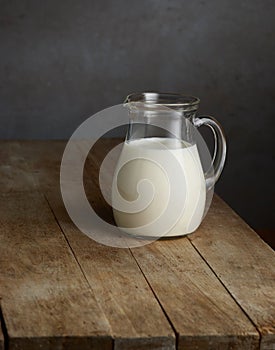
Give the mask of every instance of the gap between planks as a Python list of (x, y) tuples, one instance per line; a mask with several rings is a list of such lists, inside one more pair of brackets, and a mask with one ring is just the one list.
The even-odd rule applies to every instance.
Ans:
[(78, 260), (76, 255), (69, 241), (60, 224), (56, 216), (54, 211), (49, 202), (47, 197), (44, 192), (43, 195), (50, 209), (57, 224), (60, 229), (60, 231), (62, 234), (64, 238), (67, 243), (70, 250), (75, 260), (75, 261), (79, 267), (79, 268), (91, 291), (92, 291), (92, 288), (89, 282), (81, 265)]
[[(206, 283), (193, 280), (196, 294), (196, 286), (202, 288), (213, 283), (218, 288), (217, 292), (212, 291), (208, 288), (209, 296), (214, 292), (214, 299), (212, 296), (208, 299), (207, 295), (202, 294), (194, 300), (199, 304), (199, 309), (202, 313), (202, 315), (206, 316), (204, 309), (204, 303), (210, 307), (211, 303), (214, 302), (215, 306), (222, 307), (223, 313), (213, 311), (213, 315), (211, 316), (212, 311), (207, 315), (210, 319), (215, 324), (214, 328), (208, 327), (209, 331), (214, 331), (215, 336), (210, 332), (208, 337), (203, 329), (207, 324), (201, 325), (199, 330), (193, 333), (185, 339), (184, 322), (180, 322), (176, 321), (176, 326), (171, 319), (169, 313), (170, 312), (176, 320), (175, 313), (177, 313), (177, 305), (170, 303), (169, 299), (163, 302), (159, 299), (158, 290), (152, 285), (150, 273), (144, 271), (144, 267), (139, 263), (144, 261), (146, 266), (146, 257), (148, 250), (150, 253), (150, 248), (146, 247), (131, 249), (131, 255), (135, 255), (134, 257), (135, 263), (142, 274), (146, 282), (167, 319), (177, 335), (178, 326), (181, 332), (179, 349), (184, 349), (187, 343), (187, 348), (194, 349), (198, 348), (203, 349), (208, 349), (208, 343), (214, 342), (215, 346), (213, 349), (223, 349), (226, 341), (231, 342), (228, 349), (258, 349), (259, 336), (257, 332), (229, 294), (220, 283), (213, 275), (211, 271), (191, 244), (186, 238), (180, 240), (181, 244), (193, 265), (189, 268), (192, 275), (192, 268), (198, 269), (197, 275), (200, 279), (201, 273), (206, 275)], [(76, 241), (80, 241), (86, 239), (88, 245), (93, 249), (94, 244), (91, 239), (87, 238), (82, 234), (71, 224), (63, 229), (65, 234), (69, 234), (69, 238), (75, 246), (71, 249), (77, 248)], [(191, 315), (188, 316), (183, 312), (181, 317), (187, 317), (187, 322), (193, 322), (191, 314), (196, 311), (197, 306), (193, 307), (185, 297), (184, 304), (180, 307), (190, 308)], [(162, 257), (161, 250), (158, 255), (158, 250), (154, 249), (155, 244), (153, 244), (151, 250), (155, 255), (157, 260), (164, 264), (164, 273), (166, 279), (165, 264), (166, 259)], [(162, 252), (168, 249), (173, 256), (173, 245), (164, 242), (159, 242)], [(223, 329), (220, 323), (215, 322), (215, 317), (227, 320)], [(87, 254), (80, 249), (74, 254), (77, 256)], [(235, 325), (230, 325), (229, 320), (236, 315), (237, 320), (233, 321)], [(103, 251), (110, 254), (110, 248), (106, 246)], [(177, 278), (180, 276), (176, 273), (172, 272), (172, 277)], [(91, 264), (81, 258), (84, 265)], [(70, 235), (69, 230), (74, 230), (74, 236)], [(181, 278), (186, 279), (185, 285), (188, 280), (183, 274)], [(170, 297), (171, 301), (175, 297), (171, 293)], [(56, 215), (57, 219), (60, 220), (61, 215)], [(215, 296), (220, 300), (215, 302)], [(218, 332), (216, 333), (215, 327), (218, 327)], [(220, 292), (223, 297), (218, 297)], [(224, 306), (220, 303), (224, 303), (228, 306)], [(169, 267), (166, 267), (167, 270), (169, 274)], [(154, 269), (154, 262), (151, 267)], [(185, 263), (181, 268), (184, 269)], [(244, 338), (241, 336), (243, 331)], [(166, 310), (169, 306), (169, 312)], [(48, 203), (52, 203), (51, 199)], [(140, 253), (140, 257), (136, 257)], [(169, 289), (165, 292), (169, 293)], [(179, 292), (175, 292), (180, 296)], [(184, 294), (180, 295), (184, 298)], [(207, 316), (204, 321), (206, 322)]]
[(1, 266), (0, 283), (1, 305), (9, 342), (9, 348), (32, 349), (40, 348), (45, 349), (59, 349), (62, 344), (66, 345), (68, 349), (75, 349), (78, 345), (84, 349), (98, 349), (98, 345), (105, 349), (109, 349), (112, 342), (108, 323), (88, 285), (84, 279), (74, 258), (58, 227), (45, 199), (40, 193), (23, 193), (1, 194), (1, 225), (0, 229), (1, 239)]
[(157, 295), (151, 285), (149, 280), (147, 278), (138, 262), (131, 249), (129, 249), (131, 254), (133, 257), (139, 269), (144, 277), (144, 278), (148, 284), (153, 294), (158, 302), (158, 303), (166, 317), (169, 323), (175, 334), (176, 340), (176, 349), (178, 349), (179, 334), (173, 324), (166, 311), (160, 301)]
[[(242, 310), (243, 308), (243, 302), (239, 303), (236, 299), (236, 294), (232, 292), (232, 286), (227, 284), (224, 284), (224, 278), (221, 279), (221, 276), (220, 271), (216, 264), (214, 259), (214, 263), (209, 263), (209, 259), (203, 258), (204, 262), (205, 261), (218, 278), (220, 282), (224, 285), (226, 289), (232, 297), (237, 304), (241, 306)], [(205, 256), (205, 250), (203, 246), (202, 241), (200, 242), (201, 244), (198, 249), (197, 241), (197, 237), (201, 236), (195, 233), (193, 237), (193, 234), (192, 237), (188, 238), (194, 247), (200, 254), (203, 257)], [(247, 315), (251, 315), (250, 311)], [(207, 241), (207, 238), (205, 238), (205, 241)], [(252, 318), (249, 316), (250, 320)], [(196, 242), (193, 241), (196, 239)], [(42, 157), (43, 159), (43, 155), (42, 153)], [(41, 163), (39, 164), (42, 164), (42, 160)], [(268, 349), (268, 347), (265, 348)]]
[(206, 218), (198, 230), (188, 238), (194, 247), (206, 262), (243, 311), (255, 326), (260, 335), (260, 350), (271, 350), (275, 349), (275, 279), (275, 252), (218, 196), (214, 196), (211, 208)]
[(261, 341), (261, 337), (262, 339), (261, 333), (258, 328), (256, 324), (246, 311), (230, 291), (226, 285), (218, 275), (212, 267), (208, 262), (206, 258), (205, 258), (194, 244), (188, 234), (187, 238), (191, 244), (200, 256), (205, 263), (206, 263), (209, 268), (220, 282), (225, 289), (231, 296), (232, 298), (238, 306), (243, 311), (246, 316), (250, 321), (253, 325), (257, 331), (259, 335), (259, 348), (260, 350)]
[[(44, 193), (44, 196), (55, 219), (73, 255), (85, 279), (91, 290), (92, 290), (92, 287), (84, 271), (80, 262), (71, 245), (69, 240), (66, 235), (62, 227), (59, 222), (57, 217), (46, 195)], [(175, 334), (175, 350), (178, 349), (178, 335), (173, 325), (161, 304), (158, 299), (148, 280), (147, 279), (139, 265), (131, 250), (132, 249), (127, 248), (127, 249), (130, 253), (138, 268), (148, 285), (152, 293), (156, 299), (159, 305), (171, 327)], [(114, 338), (113, 340), (113, 349), (115, 349), (115, 344), (116, 340)], [(144, 350), (147, 346), (145, 344)], [(121, 344), (122, 346), (121, 348), (125, 345)], [(171, 350), (173, 347), (172, 345)], [(131, 345), (134, 346), (134, 344)], [(152, 346), (154, 346), (153, 343)], [(140, 349), (142, 349), (141, 346)], [(2, 350), (1, 347), (0, 350)], [(168, 350), (168, 346), (167, 349)]]
[(175, 335), (167, 319), (139, 268), (129, 249), (123, 249), (107, 247), (97, 243), (79, 231), (72, 223), (69, 219), (60, 197), (53, 193), (48, 192), (46, 196), (51, 209), (54, 213), (55, 217), (68, 241), (71, 248), (91, 288), (94, 292), (111, 326), (112, 332), (114, 339), (114, 349), (142, 349), (146, 350), (153, 349), (157, 350), (164, 349), (171, 350), (175, 349)]

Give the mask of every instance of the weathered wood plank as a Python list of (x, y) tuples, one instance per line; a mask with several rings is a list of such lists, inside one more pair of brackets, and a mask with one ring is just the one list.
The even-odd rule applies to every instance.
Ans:
[[(262, 349), (274, 349), (274, 312), (273, 284), (274, 280), (272, 270), (275, 261), (270, 259), (270, 250), (266, 257), (257, 251), (262, 249), (264, 244), (259, 238), (251, 240), (246, 237), (252, 233), (243, 222), (240, 226), (237, 222), (239, 218), (234, 214), (232, 220), (232, 212), (224, 212), (224, 205), (221, 201), (216, 209), (214, 201), (214, 212), (210, 211), (207, 218), (198, 231), (190, 236), (191, 241), (228, 289), (233, 296), (259, 328), (262, 334)], [(54, 190), (59, 187), (59, 164), (65, 143), (59, 142), (50, 142), (46, 141), (42, 147), (39, 142), (31, 143), (17, 142), (17, 148), (9, 151), (9, 161), (4, 164), (16, 166), (20, 175), (17, 180), (13, 181), (17, 173), (15, 168), (13, 172), (12, 176), (9, 170), (0, 168), (0, 183), (5, 178), (2, 190), (8, 187), (8, 191), (24, 191), (34, 188), (44, 190)], [(189, 348), (194, 349), (196, 344), (208, 344), (208, 348), (212, 348), (211, 341), (216, 338), (212, 333), (211, 338), (204, 336), (199, 337), (202, 343), (191, 344)], [(243, 291), (240, 287), (246, 274), (252, 280)], [(242, 251), (251, 250), (251, 245), (255, 246), (250, 252), (254, 259), (246, 260), (247, 252), (242, 257)], [(251, 296), (253, 291), (258, 299), (257, 303), (251, 303)], [(237, 334), (233, 333), (233, 342), (242, 337)], [(262, 287), (261, 273), (267, 282)], [(256, 333), (251, 333), (249, 338), (253, 342)], [(237, 264), (236, 251), (237, 249), (239, 260), (242, 264)], [(242, 224), (246, 226), (246, 233), (243, 234)], [(246, 301), (246, 294), (251, 285), (250, 293)], [(268, 303), (272, 305), (268, 310)], [(244, 248), (243, 241), (247, 242)], [(0, 159), (3, 159), (0, 151)], [(218, 230), (212, 228), (218, 226)], [(116, 344), (120, 344), (117, 338)], [(234, 270), (232, 275), (230, 269)], [(252, 268), (256, 263), (256, 268)], [(15, 152), (16, 157), (12, 156)]]
[(30, 193), (0, 194), (0, 243), (0, 288), (1, 306), (9, 338), (9, 349), (59, 349), (64, 347), (68, 349), (112, 349), (112, 342), (110, 328), (105, 316), (98, 304), (94, 295), (80, 269), (44, 198), (36, 193), (31, 194)]
[(178, 334), (178, 349), (234, 349), (239, 350), (258, 349), (259, 341), (259, 336), (257, 331), (209, 268), (196, 252), (186, 237), (178, 239), (157, 241), (148, 246), (131, 249), (143, 272)]
[(206, 219), (197, 232), (189, 236), (192, 243), (216, 273), (219, 278), (257, 327), (261, 334), (261, 350), (268, 350), (275, 349), (275, 252), (228, 206), (220, 199), (220, 198), (215, 197), (210, 211)]
[[(179, 348), (221, 349), (257, 349), (259, 344), (259, 334), (234, 301), (194, 249), (186, 238), (174, 245), (170, 242), (159, 242), (151, 245), (161, 244), (159, 250), (155, 251), (156, 262), (148, 258), (148, 251), (151, 252), (150, 247), (144, 247), (132, 250), (143, 272), (157, 296), (162, 295), (162, 299), (159, 299), (162, 306), (179, 335)], [(97, 180), (98, 172), (103, 156), (112, 144), (98, 149), (94, 149), (87, 162), (86, 177), (90, 174), (93, 184), (92, 197), (101, 216), (108, 212), (101, 196)], [(164, 276), (174, 281), (174, 288), (162, 278)], [(185, 257), (183, 261), (178, 261), (183, 249)], [(155, 265), (157, 260), (158, 274), (154, 275)], [(145, 252), (143, 256), (136, 256), (136, 252)], [(173, 270), (169, 269), (169, 263), (177, 267)], [(193, 284), (190, 283), (190, 277), (194, 274)], [(184, 270), (189, 271), (189, 278), (185, 275)], [(86, 191), (89, 195), (89, 185)], [(188, 293), (185, 291), (189, 287)], [(204, 294), (199, 291), (203, 290)]]
[[(2, 141), (0, 143), (0, 192), (7, 192), (30, 191), (36, 190), (39, 191), (53, 190), (53, 188), (59, 189), (60, 164), (66, 143), (65, 141), (52, 140), (28, 141)], [(89, 168), (90, 161), (97, 162), (98, 168), (103, 158), (102, 156), (114, 145), (121, 141), (120, 139), (104, 139), (97, 142), (92, 152), (88, 156), (85, 169)], [(84, 181), (88, 182), (90, 173), (86, 171), (87, 176)]]
[(42, 191), (45, 189), (59, 188), (59, 175), (61, 158), (66, 144), (64, 141), (0, 141), (0, 192)]
[[(96, 173), (97, 173), (103, 156), (106, 152), (112, 145), (103, 145), (103, 147), (102, 147), (97, 150), (95, 148), (95, 151), (88, 160), (89, 168), (86, 170), (90, 171), (91, 174), (93, 174), (93, 178), (94, 178)], [(238, 330), (242, 329), (236, 324), (232, 334), (237, 334), (237, 336), (238, 340), (235, 343), (236, 348), (238, 348), (241, 346), (238, 342), (240, 341), (241, 343), (244, 339), (243, 348), (246, 349), (248, 345), (248, 343), (247, 345), (244, 338), (242, 332), (239, 333)], [(257, 338), (257, 334), (254, 328), (254, 336), (253, 334), (251, 339), (250, 337), (251, 342), (251, 346), (253, 349), (253, 346), (257, 346)], [(209, 342), (209, 338), (207, 338), (207, 331), (201, 338), (200, 336), (200, 340), (196, 339), (195, 342), (198, 341), (197, 346), (199, 343), (201, 347), (202, 345), (201, 340), (202, 339), (204, 339), (202, 342)], [(229, 316), (235, 316), (236, 314), (233, 307), (233, 309), (229, 311)], [(221, 314), (220, 320), (221, 322), (223, 317)], [(145, 248), (140, 248), (141, 250), (144, 249), (148, 249), (144, 247)], [(230, 336), (231, 333), (229, 332), (229, 339), (231, 335)], [(228, 269), (230, 269), (230, 266), (228, 266)], [(203, 336), (206, 336), (206, 338), (203, 338)], [(222, 348), (225, 345), (221, 345)], [(207, 251), (205, 253), (207, 256)], [(198, 282), (199, 280), (199, 275), (198, 277)], [(206, 217), (206, 221), (208, 220)], [(163, 306), (165, 310), (166, 310), (164, 306)], [(106, 211), (107, 210), (103, 211), (106, 212)], [(164, 248), (167, 249), (167, 248), (168, 247)], [(222, 302), (222, 300), (219, 301)], [(249, 331), (249, 326), (248, 329)]]
[(32, 174), (29, 167), (26, 163), (24, 156), (24, 150), (19, 142), (11, 141), (1, 141), (0, 150), (0, 192), (30, 191), (37, 189), (37, 185)]
[[(129, 250), (124, 250), (107, 247), (98, 244), (82, 234), (73, 226), (66, 213), (58, 191), (54, 193), (43, 187), (52, 208), (77, 258), (105, 313), (112, 327), (112, 333), (115, 339), (115, 349), (175, 349), (175, 335), (153, 294), (138, 267)], [(101, 212), (102, 216), (110, 215), (110, 212), (103, 207), (97, 180), (97, 172), (88, 166), (86, 170), (87, 194), (96, 208)], [(98, 151), (108, 149), (110, 141), (106, 142), (100, 141), (93, 153), (99, 155)], [(51, 173), (51, 168), (46, 169), (48, 170), (39, 172), (39, 183), (45, 183), (44, 177)], [(91, 191), (88, 182), (93, 185)], [(112, 145), (115, 140), (111, 140)]]
[(90, 285), (110, 324), (114, 338), (114, 348), (119, 350), (130, 349), (148, 350), (155, 349), (175, 349), (175, 335), (158, 303), (138, 267), (133, 257), (128, 249), (120, 249), (104, 246), (95, 242), (83, 234), (73, 226), (59, 197), (54, 193), (48, 193), (47, 197), (52, 208), (81, 266)]

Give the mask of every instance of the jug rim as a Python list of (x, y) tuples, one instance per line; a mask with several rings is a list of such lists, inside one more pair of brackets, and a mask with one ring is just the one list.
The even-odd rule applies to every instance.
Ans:
[(190, 95), (186, 95), (178, 93), (172, 93), (150, 92), (142, 92), (140, 93), (132, 93), (127, 96), (124, 102), (126, 106), (132, 103), (141, 103), (144, 105), (152, 106), (152, 105), (169, 107), (173, 109), (179, 109), (185, 111), (190, 111), (197, 110), (200, 102), (200, 98)]

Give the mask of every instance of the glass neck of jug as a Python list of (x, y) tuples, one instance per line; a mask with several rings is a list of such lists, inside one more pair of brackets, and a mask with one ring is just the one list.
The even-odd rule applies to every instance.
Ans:
[(144, 138), (154, 137), (163, 138), (174, 138), (192, 143), (193, 143), (191, 131), (189, 127), (190, 123), (195, 116), (199, 102), (199, 98), (177, 94), (155, 93), (141, 93), (128, 95), (125, 101), (124, 106), (128, 108), (129, 112), (129, 125), (126, 140), (129, 141)]

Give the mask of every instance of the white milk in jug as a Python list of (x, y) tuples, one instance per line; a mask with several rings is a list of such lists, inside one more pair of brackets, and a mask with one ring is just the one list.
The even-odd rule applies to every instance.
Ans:
[[(196, 230), (202, 221), (205, 206), (206, 194), (206, 189), (205, 180), (197, 148), (196, 145), (192, 145), (184, 141), (170, 138), (157, 138), (144, 138), (125, 142), (118, 163), (114, 178), (112, 194), (112, 201), (114, 217), (116, 223), (123, 231), (141, 236), (155, 237), (162, 236), (178, 236), (187, 234)], [(129, 205), (139, 197), (139, 183), (145, 179), (149, 181), (153, 190), (153, 196), (146, 207), (136, 212), (127, 212), (127, 207), (125, 210), (125, 201), (129, 202)], [(165, 215), (165, 207), (170, 199), (175, 211), (182, 213), (167, 232), (163, 232), (161, 224), (158, 225), (158, 219), (161, 215)], [(171, 198), (170, 181), (177, 181), (175, 185), (180, 186), (181, 182), (186, 184), (183, 192), (184, 200), (184, 207), (178, 201)], [(175, 160), (178, 164), (178, 169), (182, 171), (177, 171), (178, 179), (169, 179), (163, 167), (159, 165), (160, 160), (173, 170)], [(155, 223), (153, 231), (149, 224), (153, 222)], [(118, 208), (123, 208), (123, 210), (118, 210)], [(114, 190), (116, 185), (117, 191)]]

